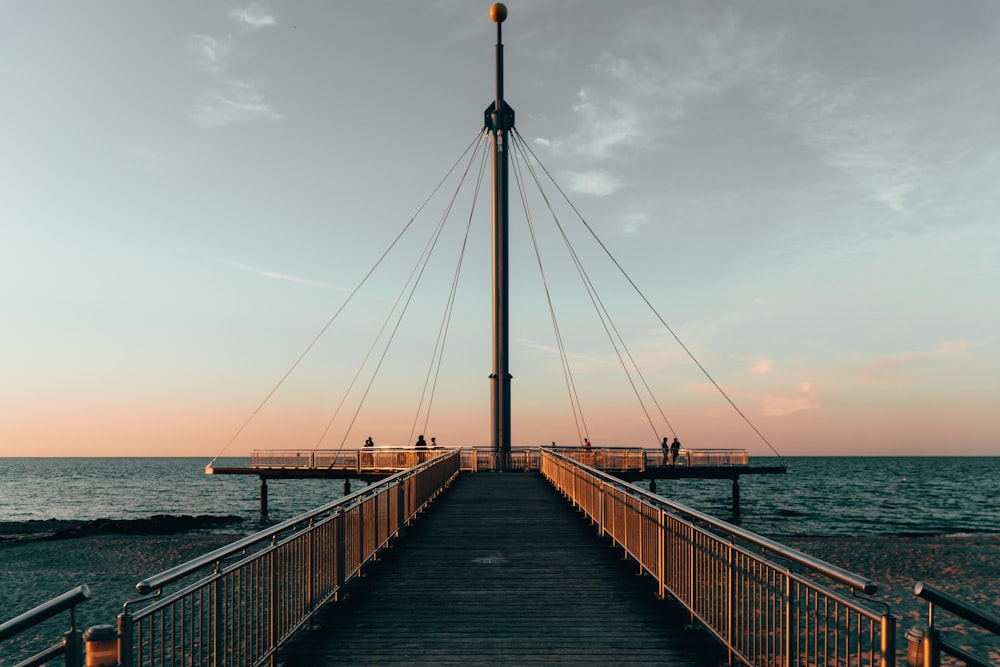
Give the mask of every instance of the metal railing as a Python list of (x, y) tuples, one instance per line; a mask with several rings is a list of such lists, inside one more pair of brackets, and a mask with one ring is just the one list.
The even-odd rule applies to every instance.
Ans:
[[(121, 640), (118, 659), (122, 667), (190, 665), (212, 666), (273, 664), (278, 649), (327, 602), (398, 534), (404, 526), (453, 480), (459, 471), (459, 451), (450, 451), (362, 490), (139, 582), (136, 591), (149, 596), (126, 603), (117, 621)], [(173, 583), (182, 587), (166, 596), (162, 590)], [(140, 603), (149, 603), (135, 612), (132, 608)]]
[(912, 667), (938, 667), (941, 663), (941, 653), (945, 653), (959, 659), (970, 667), (991, 667), (994, 663), (942, 638), (940, 630), (935, 627), (935, 605), (1000, 637), (1000, 617), (985, 611), (946, 592), (923, 582), (918, 582), (914, 588), (914, 595), (928, 602), (928, 622), (925, 628), (913, 628), (907, 633), (908, 645), (908, 664)]
[[(499, 469), (497, 454), (492, 450), (468, 448), (463, 448), (461, 452), (462, 460), (462, 471), (469, 472), (493, 471)], [(507, 470), (520, 471), (537, 471), (539, 467), (539, 449), (514, 449), (508, 455)]]
[(364, 472), (377, 472), (407, 469), (446, 453), (446, 449), (378, 448), (354, 450), (270, 450), (254, 450), (251, 454), (250, 468), (313, 469), (331, 469)]
[[(595, 448), (575, 447), (573, 448), (556, 448), (558, 452), (585, 465), (606, 471), (619, 472), (643, 472), (650, 469), (662, 468), (672, 464), (665, 453), (660, 450), (620, 447), (605, 447)], [(681, 448), (675, 465), (686, 467), (747, 467), (749, 463), (748, 453), (741, 449), (687, 449)]]
[[(355, 450), (286, 450), (282, 449), (254, 450), (251, 454), (250, 469), (327, 469), (374, 473), (406, 469), (440, 455), (449, 449), (374, 448)], [(563, 447), (557, 451), (588, 466), (611, 472), (641, 472), (670, 465), (661, 450), (635, 447)], [(683, 467), (747, 467), (749, 463), (748, 453), (741, 449), (681, 449), (676, 464)], [(490, 449), (462, 448), (462, 471), (489, 471), (498, 469), (497, 454)], [(505, 469), (521, 471), (539, 470), (539, 447), (511, 450)]]
[(51, 646), (19, 663), (17, 667), (33, 667), (42, 665), (60, 656), (65, 656), (66, 667), (78, 667), (83, 664), (82, 657), (82, 634), (76, 627), (75, 607), (91, 597), (91, 592), (87, 584), (82, 584), (0, 625), (0, 641), (4, 641), (32, 628), (49, 619), (67, 610), (70, 612), (70, 628), (62, 637), (60, 642)]
[[(542, 474), (576, 507), (590, 517), (601, 535), (609, 537), (656, 580), (661, 597), (672, 596), (690, 611), (691, 616), (726, 645), (731, 663), (736, 659), (752, 666), (838, 665), (894, 667), (895, 663), (895, 617), (872, 607), (883, 603), (856, 596), (858, 592), (870, 595), (877, 590), (873, 582), (823, 561), (680, 504), (669, 501), (549, 449), (542, 450)], [(818, 575), (850, 589), (841, 593), (815, 580)]]

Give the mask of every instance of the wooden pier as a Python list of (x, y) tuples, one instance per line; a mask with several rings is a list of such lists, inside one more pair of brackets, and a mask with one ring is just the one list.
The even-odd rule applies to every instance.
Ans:
[(635, 562), (623, 560), (622, 553), (597, 536), (585, 517), (572, 509), (538, 473), (505, 472), (461, 475), (384, 558), (368, 566), (370, 572), (348, 588), (346, 599), (328, 605), (316, 619), (312, 630), (304, 630), (279, 654), (280, 665), (399, 664), (525, 665), (530, 664), (637, 664), (715, 666), (726, 659), (723, 648), (709, 633), (689, 627), (690, 615), (675, 603), (656, 599), (656, 588), (648, 577), (639, 577)]

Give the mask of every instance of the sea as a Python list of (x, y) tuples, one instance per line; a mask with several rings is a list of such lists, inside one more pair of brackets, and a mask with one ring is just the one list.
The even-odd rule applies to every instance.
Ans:
[[(655, 486), (659, 495), (765, 536), (891, 536), (1000, 534), (1000, 457), (790, 457), (783, 460), (788, 467), (786, 474), (741, 476), (741, 511), (738, 518), (732, 516), (732, 489), (729, 480), (659, 480)], [(206, 475), (206, 458), (0, 458), (0, 523), (53, 519), (87, 521), (97, 519), (135, 519), (158, 515), (238, 515), (246, 520), (226, 530), (243, 533), (295, 516), (345, 495), (343, 480), (272, 480), (268, 481), (269, 515), (263, 519), (259, 512), (259, 482), (256, 476)], [(247, 467), (248, 459), (233, 458), (216, 461), (218, 467)], [(777, 465), (775, 459), (751, 459), (751, 465)], [(351, 490), (359, 490), (364, 483), (353, 479)]]

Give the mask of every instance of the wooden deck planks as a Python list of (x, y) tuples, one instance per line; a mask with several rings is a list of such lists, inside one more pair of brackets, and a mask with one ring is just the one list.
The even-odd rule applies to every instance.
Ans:
[(281, 654), (279, 662), (284, 666), (354, 664), (444, 664), (523, 665), (527, 664), (678, 665), (717, 665), (726, 656), (716, 641), (703, 631), (684, 628), (689, 616), (672, 604), (656, 600), (652, 580), (637, 575), (637, 564), (623, 561), (620, 550), (610, 548), (538, 473), (466, 473), (422, 515), (384, 559), (368, 567), (367, 575), (350, 588), (348, 598), (325, 608), (311, 630), (304, 630)]

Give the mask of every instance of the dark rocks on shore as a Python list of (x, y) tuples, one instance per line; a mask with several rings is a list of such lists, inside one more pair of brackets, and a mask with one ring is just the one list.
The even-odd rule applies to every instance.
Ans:
[(243, 522), (245, 518), (233, 515), (220, 516), (210, 515), (155, 515), (147, 518), (135, 519), (97, 519), (83, 522), (52, 519), (21, 522), (0, 522), (0, 545), (37, 540), (54, 540), (78, 538), (104, 534), (139, 535), (166, 535), (197, 530), (208, 530)]

